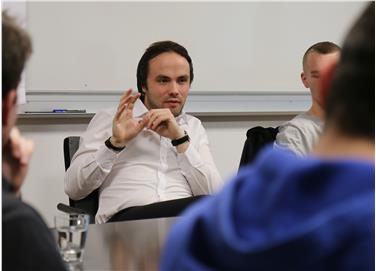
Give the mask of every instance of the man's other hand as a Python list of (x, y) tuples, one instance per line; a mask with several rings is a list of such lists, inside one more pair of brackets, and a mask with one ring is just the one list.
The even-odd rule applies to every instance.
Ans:
[(21, 187), (24, 181), (29, 165), (30, 160), (34, 149), (34, 145), (33, 141), (23, 138), (18, 130), (15, 126), (11, 131), (9, 141), (7, 142), (3, 152), (3, 163), (2, 167), (4, 176), (6, 176), (12, 187), (15, 194), (19, 195)]

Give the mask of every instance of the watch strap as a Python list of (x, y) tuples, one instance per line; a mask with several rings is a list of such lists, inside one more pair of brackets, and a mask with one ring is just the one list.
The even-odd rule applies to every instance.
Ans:
[(111, 138), (110, 136), (105, 142), (105, 146), (110, 149), (115, 151), (118, 152), (122, 151), (125, 147), (126, 146), (122, 147), (117, 147), (112, 144), (110, 140)]
[(171, 140), (171, 142), (173, 146), (177, 146), (184, 143), (191, 140), (190, 139), (190, 138), (186, 131), (184, 131), (185, 135), (182, 137), (177, 139)]

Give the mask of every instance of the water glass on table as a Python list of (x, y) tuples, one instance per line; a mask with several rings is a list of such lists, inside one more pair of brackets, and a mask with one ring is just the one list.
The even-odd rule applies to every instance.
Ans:
[(60, 253), (63, 259), (67, 263), (77, 263), (82, 262), (85, 244), (89, 222), (89, 215), (83, 214), (60, 214), (55, 216), (55, 226), (58, 236), (57, 242)]

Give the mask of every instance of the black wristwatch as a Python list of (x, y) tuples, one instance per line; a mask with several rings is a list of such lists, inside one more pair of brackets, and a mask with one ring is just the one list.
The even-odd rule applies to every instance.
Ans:
[(177, 139), (171, 140), (171, 142), (173, 146), (177, 146), (184, 143), (188, 141), (189, 143), (190, 139), (190, 138), (186, 131), (184, 131), (185, 135), (182, 137)]
[(110, 140), (111, 137), (109, 137), (105, 142), (105, 146), (110, 149), (115, 151), (118, 152), (122, 151), (125, 147), (126, 146), (122, 147), (117, 147), (112, 144)]

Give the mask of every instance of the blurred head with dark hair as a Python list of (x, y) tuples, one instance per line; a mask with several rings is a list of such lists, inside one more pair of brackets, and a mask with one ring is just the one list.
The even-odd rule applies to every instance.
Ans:
[(330, 150), (337, 154), (350, 155), (366, 158), (374, 159), (375, 109), (375, 3), (371, 2), (353, 26), (346, 37), (338, 64), (329, 66), (324, 73), (322, 85), (325, 104), (325, 125), (324, 132), (316, 151), (323, 153), (330, 154)]
[(8, 16), (6, 12), (2, 12), (2, 17), (2, 142), (3, 146), (7, 142), (11, 128), (13, 127), (16, 121), (17, 90), (25, 64), (32, 51), (31, 41), (29, 35), (21, 28), (17, 24), (14, 19)]
[(375, 29), (374, 2), (373, 1), (350, 31), (346, 39), (344, 44), (341, 58), (334, 75), (328, 95), (325, 108), (328, 126), (332, 126), (339, 130), (344, 134), (350, 137), (357, 137), (366, 138), (374, 141), (375, 116)]
[(25, 64), (32, 51), (32, 47), (30, 38), (28, 34), (21, 28), (17, 24), (14, 19), (8, 16), (6, 12), (3, 12), (2, 15), (2, 97), (6, 96), (11, 90), (17, 89), (21, 76), (23, 69), (24, 71)]

